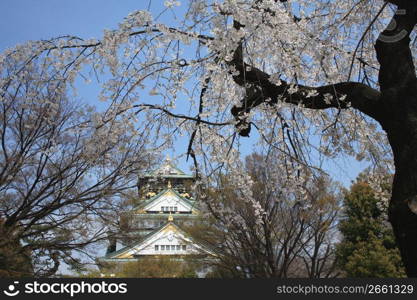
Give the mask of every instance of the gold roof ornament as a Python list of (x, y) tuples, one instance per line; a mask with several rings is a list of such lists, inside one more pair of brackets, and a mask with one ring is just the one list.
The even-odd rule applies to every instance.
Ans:
[(190, 198), (190, 195), (187, 193), (183, 193), (179, 195), (181, 195), (181, 196), (186, 198)]
[(145, 195), (148, 197), (152, 197), (156, 195), (156, 193), (154, 192), (149, 192)]
[(172, 188), (171, 182), (172, 181), (168, 180), (168, 185), (167, 186), (168, 188)]
[(171, 222), (173, 221), (173, 215), (172, 217), (171, 212), (168, 217), (168, 221)]

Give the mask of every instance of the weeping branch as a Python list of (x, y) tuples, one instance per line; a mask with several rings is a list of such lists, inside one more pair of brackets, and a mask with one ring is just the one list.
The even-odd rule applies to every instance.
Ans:
[[(331, 108), (344, 109), (352, 107), (377, 120), (381, 119), (381, 111), (378, 109), (381, 96), (380, 92), (364, 84), (356, 82), (343, 82), (335, 84), (313, 87), (297, 84), (291, 84), (283, 80), (277, 83), (272, 82), (270, 75), (263, 71), (246, 63), (243, 57), (242, 43), (235, 49), (233, 59), (227, 63), (238, 71), (233, 74), (233, 78), (236, 83), (246, 89), (246, 96), (243, 98), (240, 106), (234, 106), (231, 111), (237, 122), (237, 127), (241, 136), (248, 136), (250, 129), (249, 125), (244, 118), (251, 110), (262, 103), (275, 104), (279, 101), (305, 107), (311, 109), (326, 109)], [(243, 26), (236, 22), (234, 27), (238, 30)]]

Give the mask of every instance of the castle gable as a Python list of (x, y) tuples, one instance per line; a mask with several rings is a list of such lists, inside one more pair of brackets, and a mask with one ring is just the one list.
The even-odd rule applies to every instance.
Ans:
[(136, 244), (132, 246), (124, 248), (108, 256), (109, 259), (129, 259), (145, 255), (184, 255), (208, 253), (209, 252), (199, 245), (193, 242), (189, 236), (177, 226), (174, 223), (170, 222), (160, 229)]
[(162, 212), (185, 213), (196, 213), (197, 209), (195, 208), (193, 203), (192, 203), (187, 199), (183, 197), (174, 190), (172, 189), (167, 189), (155, 196), (139, 206), (134, 209), (143, 212)]

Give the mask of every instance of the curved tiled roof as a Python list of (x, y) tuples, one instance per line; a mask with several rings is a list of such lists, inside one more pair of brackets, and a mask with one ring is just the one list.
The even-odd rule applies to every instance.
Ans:
[(165, 189), (156, 195), (148, 199), (141, 201), (143, 202), (139, 204), (132, 209), (132, 210), (136, 210), (140, 209), (153, 202), (156, 201), (165, 194), (169, 192), (173, 192), (176, 196), (189, 205), (194, 209), (196, 209), (194, 201), (193, 201), (182, 196), (174, 189), (172, 188), (168, 188), (166, 189)]
[(167, 158), (162, 166), (155, 170), (144, 174), (143, 177), (147, 178), (151, 177), (170, 178), (189, 178), (191, 179), (196, 177), (193, 175), (187, 174), (185, 173), (173, 164), (169, 158)]

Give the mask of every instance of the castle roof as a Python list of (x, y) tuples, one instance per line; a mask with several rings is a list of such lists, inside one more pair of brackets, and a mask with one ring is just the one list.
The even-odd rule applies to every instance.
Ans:
[(148, 199), (144, 200), (139, 204), (132, 209), (133, 211), (144, 210), (149, 210), (152, 206), (157, 204), (162, 201), (168, 201), (179, 204), (183, 205), (191, 211), (198, 212), (198, 208), (196, 208), (195, 202), (180, 195), (175, 189), (171, 188), (167, 188), (156, 195)]
[(167, 157), (163, 165), (157, 169), (153, 171), (146, 173), (145, 173), (143, 177), (147, 178), (151, 177), (170, 178), (190, 178), (190, 179), (194, 178), (194, 175), (187, 174), (185, 173), (173, 164), (171, 160)]
[[(130, 246), (126, 246), (119, 250), (108, 254), (99, 260), (111, 261), (112, 260), (131, 259), (138, 255), (156, 255), (154, 249), (154, 245), (159, 243), (159, 241), (168, 239), (169, 241), (174, 239), (179, 240), (184, 244), (193, 245), (193, 247), (188, 254), (214, 254), (204, 246), (195, 242), (189, 235), (174, 223), (170, 221), (158, 229), (150, 233), (144, 237), (139, 241)], [(172, 255), (176, 255), (175, 251)]]

